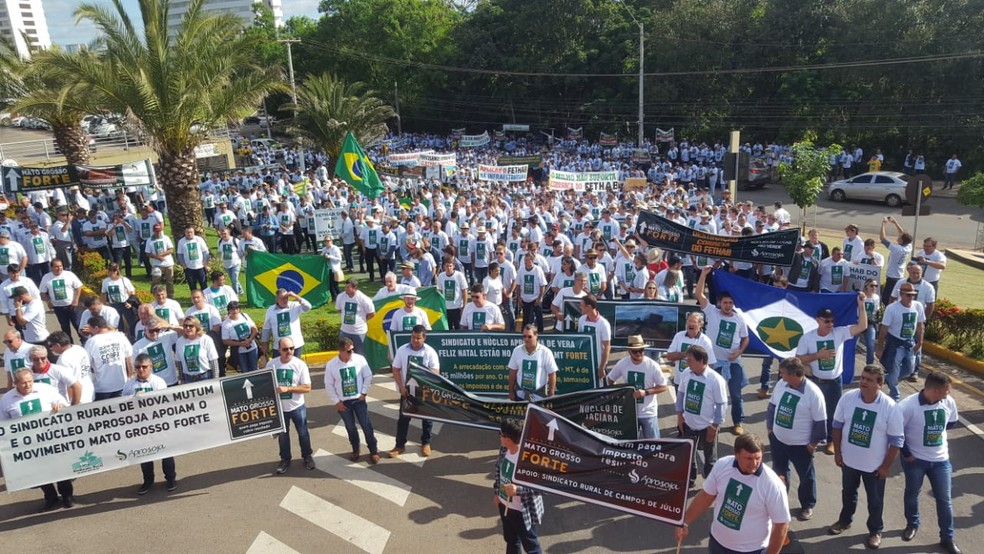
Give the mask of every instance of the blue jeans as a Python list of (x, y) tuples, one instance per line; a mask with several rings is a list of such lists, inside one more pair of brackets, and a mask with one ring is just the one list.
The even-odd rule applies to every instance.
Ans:
[(209, 370), (202, 373), (195, 375), (190, 375), (186, 373), (182, 373), (183, 382), (184, 384), (208, 380), (213, 378), (213, 372)]
[(243, 295), (243, 290), (239, 280), (239, 276), (241, 269), (241, 264), (237, 264), (225, 269), (230, 278), (230, 280), (234, 289), (238, 295)]
[(742, 365), (739, 361), (731, 362), (724, 361), (714, 365), (714, 369), (724, 376), (727, 382), (731, 406), (731, 414), (734, 425), (740, 425), (743, 421), (744, 417), (742, 393), (742, 387), (747, 383)]
[(241, 372), (249, 372), (258, 370), (258, 349), (255, 348), (247, 352), (238, 352), (238, 358), (239, 360), (238, 365)]
[(661, 438), (658, 417), (638, 417), (638, 425), (641, 430), (640, 439), (657, 439)]
[(197, 269), (185, 268), (184, 271), (185, 277), (190, 291), (199, 290), (204, 290), (208, 287), (206, 280), (206, 269), (205, 267)]
[(905, 341), (888, 334), (886, 338), (886, 343), (881, 362), (886, 371), (885, 380), (889, 389), (889, 396), (898, 403), (900, 396), (900, 392), (898, 388), (898, 383), (913, 372), (915, 357), (913, 350), (913, 342)]
[(770, 388), (771, 380), (771, 371), (773, 363), (773, 356), (769, 356), (763, 359), (760, 377), (760, 389), (766, 391)]
[(799, 485), (797, 491), (801, 508), (813, 508), (817, 501), (816, 476), (814, 461), (814, 457), (808, 450), (806, 445), (788, 445), (779, 440), (771, 431), (769, 435), (773, 464), (773, 469), (779, 476), (784, 478), (788, 491), (790, 480), (790, 462), (793, 466), (799, 478)]
[(951, 481), (952, 467), (949, 460), (938, 462), (930, 462), (917, 459), (910, 461), (903, 459), (902, 466), (905, 476), (904, 505), (904, 512), (907, 524), (916, 527), (920, 526), (919, 501), (919, 496), (924, 477), (928, 477), (933, 495), (936, 501), (937, 518), (940, 531), (939, 535), (941, 540), (952, 540), (954, 536), (954, 526), (951, 496)]
[(542, 552), (538, 539), (535, 523), (527, 530), (522, 512), (518, 510), (505, 511), (505, 506), (500, 503), (498, 509), (503, 528), (503, 536), (507, 545), (506, 554), (518, 554), (523, 551), (529, 554), (538, 554)]
[[(409, 431), (410, 421), (410, 417), (403, 414), (401, 401), (400, 414), (398, 421), (395, 448), (405, 448)], [(422, 428), (422, 432), (420, 441), (421, 445), (425, 445), (430, 444), (433, 425), (433, 421), (425, 419), (421, 419)]]
[(843, 392), (841, 378), (831, 380), (814, 379), (815, 383), (821, 391), (825, 402), (826, 418), (826, 441), (832, 441), (832, 427), (833, 417), (837, 404), (840, 400)]
[(845, 523), (851, 523), (858, 504), (858, 489), (863, 482), (866, 494), (868, 513), (867, 528), (870, 533), (882, 532), (884, 528), (883, 517), (883, 512), (886, 480), (878, 478), (876, 472), (862, 472), (844, 464), (842, 468), (842, 508), (838, 521)]
[(869, 365), (874, 363), (877, 331), (877, 325), (870, 324), (864, 333), (864, 337), (866, 352), (866, 364)]
[(360, 444), (358, 432), (355, 425), (357, 420), (362, 428), (370, 454), (378, 454), (377, 441), (375, 437), (373, 427), (369, 419), (367, 402), (363, 400), (355, 399), (342, 401), (346, 407), (345, 411), (339, 413), (347, 431), (349, 441), (354, 452), (360, 451)]
[(290, 461), (292, 457), (291, 454), (290, 432), (291, 422), (294, 425), (298, 436), (302, 457), (307, 457), (312, 455), (312, 450), (307, 422), (307, 411), (305, 404), (292, 411), (284, 413), (285, 431), (278, 436), (279, 442), (279, 456), (282, 461)]

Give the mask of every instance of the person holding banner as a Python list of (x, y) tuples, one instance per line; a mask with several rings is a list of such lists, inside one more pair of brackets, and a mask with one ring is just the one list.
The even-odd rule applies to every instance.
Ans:
[(744, 418), (742, 388), (747, 383), (740, 357), (748, 347), (749, 341), (747, 326), (743, 318), (735, 312), (734, 297), (728, 291), (721, 291), (718, 295), (719, 307), (710, 304), (704, 293), (705, 282), (713, 266), (705, 266), (702, 271), (695, 290), (695, 294), (699, 305), (705, 314), (709, 336), (715, 337), (713, 351), (717, 361), (714, 367), (726, 380), (731, 401), (731, 413), (734, 425), (733, 434), (739, 436), (745, 432), (742, 426)]
[(667, 360), (673, 362), (675, 370), (670, 380), (675, 384), (679, 384), (684, 373), (688, 368), (687, 353), (691, 345), (699, 345), (707, 352), (709, 365), (713, 366), (717, 362), (714, 356), (713, 343), (703, 331), (705, 321), (703, 312), (694, 311), (688, 313), (686, 317), (686, 329), (677, 333), (672, 340), (668, 350), (664, 355)]
[(538, 332), (543, 330), (543, 318), (541, 303), (548, 285), (543, 270), (535, 264), (535, 256), (528, 252), (523, 258), (523, 265), (517, 273), (517, 282), (519, 289), (519, 299), (521, 303), (524, 326), (534, 324)]
[(507, 365), (509, 372), (509, 400), (525, 400), (534, 401), (553, 396), (556, 392), (556, 374), (558, 370), (553, 352), (547, 347), (538, 343), (538, 330), (534, 324), (528, 323), (523, 326), (523, 344), (516, 346), (513, 351)]
[(541, 524), (544, 510), (542, 496), (532, 489), (513, 484), (514, 471), (517, 465), (523, 427), (516, 421), (507, 419), (502, 422), (500, 428), (500, 448), (494, 473), (493, 498), (501, 519), (507, 554), (518, 554), (521, 548), (527, 553), (538, 553), (542, 552), (537, 533), (536, 527)]
[(698, 465), (701, 464), (702, 477), (706, 478), (717, 460), (717, 434), (724, 417), (724, 411), (728, 402), (726, 381), (716, 371), (708, 371), (709, 352), (699, 345), (691, 345), (687, 351), (687, 368), (677, 383), (677, 398), (675, 408), (677, 415), (677, 428), (680, 438), (687, 438), (695, 443), (695, 456), (691, 466), (690, 487), (695, 483)]
[(645, 355), (646, 344), (641, 335), (631, 335), (627, 342), (629, 357), (621, 359), (607, 375), (608, 382), (625, 382), (635, 387), (634, 397), (637, 403), (636, 412), (638, 425), (641, 430), (640, 439), (660, 439), (660, 433), (658, 417), (658, 407), (656, 395), (668, 389), (667, 382), (660, 366), (651, 358)]
[(674, 533), (679, 544), (689, 535), (689, 524), (696, 520), (709, 508), (714, 507), (714, 517), (711, 522), (709, 551), (713, 554), (752, 553), (761, 554), (778, 554), (784, 545), (790, 519), (787, 494), (782, 482), (776, 474), (762, 462), (764, 447), (761, 440), (753, 434), (737, 437), (734, 447), (735, 455), (722, 458), (716, 463), (705, 481), (703, 488), (687, 508), (682, 525)]
[[(40, 413), (57, 413), (68, 405), (68, 401), (60, 395), (56, 388), (43, 383), (35, 383), (32, 370), (28, 368), (21, 368), (14, 373), (14, 388), (6, 392), (0, 399), (0, 419), (9, 420)], [(48, 483), (39, 487), (44, 495), (44, 503), (39, 512), (49, 512), (58, 505), (60, 494), (62, 505), (66, 508), (70, 508), (75, 505), (73, 479), (67, 479), (54, 484)]]
[[(154, 374), (151, 354), (141, 353), (135, 357), (134, 364), (136, 374), (125, 383), (123, 391), (123, 397), (131, 397), (145, 393), (166, 389), (168, 385), (162, 378)], [(141, 496), (149, 492), (155, 481), (153, 460), (140, 463), (143, 482), (136, 493)], [(176, 480), (175, 462), (173, 456), (161, 459), (162, 469), (166, 482), (166, 490), (171, 492), (177, 489)]]
[[(407, 383), (407, 373), (411, 364), (420, 369), (440, 374), (440, 361), (436, 351), (424, 342), (426, 338), (427, 328), (423, 325), (418, 324), (412, 328), (410, 342), (400, 347), (397, 351), (393, 361), (391, 369), (401, 397), (395, 447), (388, 452), (390, 458), (396, 458), (405, 451), (410, 422), (410, 418), (403, 414), (403, 400), (407, 398), (410, 393)], [(431, 453), (431, 437), (433, 422), (428, 419), (422, 419), (421, 450), (421, 455), (427, 458)]]
[(460, 328), (465, 330), (496, 331), (505, 331), (505, 322), (500, 309), (498, 305), (488, 302), (483, 284), (476, 283), (470, 287), (471, 302), (467, 303), (462, 310)]
[[(833, 454), (834, 448), (832, 441), (832, 423), (835, 408), (841, 397), (843, 388), (842, 379), (845, 352), (844, 344), (852, 338), (866, 331), (868, 324), (863, 295), (857, 294), (858, 322), (849, 326), (834, 327), (834, 312), (828, 308), (821, 309), (816, 313), (817, 328), (806, 333), (800, 338), (795, 356), (810, 367), (810, 378), (822, 391), (827, 413), (826, 434), (826, 453)], [(853, 350), (846, 354), (853, 355)]]
[(611, 351), (611, 345), (612, 331), (610, 323), (598, 312), (598, 300), (594, 295), (588, 294), (580, 298), (580, 308), (583, 315), (579, 318), (577, 326), (578, 332), (595, 335), (596, 355), (599, 361), (597, 372), (599, 382), (603, 382), (606, 376), (606, 371)]

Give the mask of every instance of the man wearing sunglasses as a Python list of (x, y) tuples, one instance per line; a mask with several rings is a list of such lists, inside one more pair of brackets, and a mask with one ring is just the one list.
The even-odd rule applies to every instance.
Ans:
[(366, 397), (372, 381), (372, 372), (366, 360), (362, 355), (355, 353), (355, 346), (349, 338), (339, 338), (339, 356), (329, 361), (325, 368), (325, 389), (331, 402), (336, 408), (345, 426), (352, 449), (349, 459), (354, 462), (360, 459), (360, 444), (356, 424), (356, 419), (362, 428), (370, 453), (369, 464), (377, 464), (380, 459), (373, 427), (369, 418)]
[(311, 380), (308, 365), (295, 355), (295, 346), (290, 338), (284, 337), (277, 342), (279, 356), (271, 359), (266, 366), (266, 370), (274, 370), (278, 384), (277, 391), (280, 395), (285, 425), (285, 432), (279, 434), (280, 462), (276, 469), (276, 474), (285, 474), (291, 463), (291, 446), (289, 433), (291, 424), (295, 427), (300, 445), (301, 453), (306, 469), (313, 470), (315, 466), (307, 422), (307, 412), (304, 395), (311, 391)]

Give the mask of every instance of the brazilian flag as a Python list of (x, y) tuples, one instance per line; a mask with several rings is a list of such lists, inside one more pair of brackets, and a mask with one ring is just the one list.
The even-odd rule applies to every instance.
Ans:
[(414, 204), (414, 199), (410, 197), (403, 197), (399, 199), (399, 203), (402, 208), (408, 210), (412, 208)]
[[(374, 302), (376, 316), (367, 322), (368, 328), (365, 344), (366, 358), (371, 368), (376, 369), (389, 367), (390, 363), (388, 358), (390, 322), (397, 311), (403, 308), (404, 302), (400, 294), (379, 299)], [(416, 304), (428, 317), (432, 330), (449, 330), (445, 302), (443, 296), (434, 286), (417, 289), (418, 300)]]
[(316, 307), (327, 303), (329, 299), (329, 280), (332, 276), (323, 258), (315, 255), (294, 255), (274, 254), (252, 250), (247, 253), (246, 264), (246, 289), (249, 306), (256, 308), (265, 308), (274, 304), (276, 299), (276, 291), (281, 288), (298, 294)]
[(385, 189), (373, 165), (350, 130), (346, 135), (335, 169), (336, 175), (370, 198), (375, 198)]

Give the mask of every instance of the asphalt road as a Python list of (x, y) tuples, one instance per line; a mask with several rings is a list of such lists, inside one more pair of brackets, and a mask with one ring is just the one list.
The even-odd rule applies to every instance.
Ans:
[[(323, 371), (313, 369), (314, 391), (307, 396), (310, 428), (319, 469), (307, 472), (299, 463), (295, 436), (295, 463), (285, 476), (272, 475), (278, 461), (276, 441), (267, 437), (177, 458), (178, 490), (168, 494), (160, 483), (143, 498), (135, 493), (142, 479), (137, 466), (76, 479), (77, 507), (36, 515), (41, 503), (40, 491), (0, 492), (0, 530), (5, 544), (20, 551), (244, 553), (343, 553), (444, 552), (495, 553), (503, 550), (499, 525), (491, 500), (491, 478), (498, 442), (495, 432), (438, 424), (431, 458), (419, 457), (417, 425), (411, 429), (409, 451), (398, 460), (385, 459), (375, 467), (347, 461), (349, 446), (338, 416), (323, 389)], [(557, 554), (580, 552), (675, 552), (672, 529), (664, 524), (547, 494), (545, 522), (540, 531), (546, 552)], [(950, 433), (957, 542), (970, 554), (984, 541), (984, 480), (979, 462), (984, 424), (984, 384), (979, 377), (941, 365), (959, 380), (953, 391), (965, 423)], [(812, 522), (793, 522), (791, 527), (809, 552), (863, 551), (863, 513), (851, 530), (839, 537), (826, 536), (826, 527), (835, 521), (840, 507), (840, 475), (830, 456), (818, 454), (819, 503)], [(931, 496), (921, 495), (924, 524), (913, 543), (901, 543), (903, 479), (897, 464), (887, 486), (885, 552), (935, 552), (938, 539)], [(389, 376), (378, 376), (370, 392), (370, 409), (381, 451), (392, 447), (397, 415), (395, 385)], [(764, 435), (765, 401), (757, 399), (752, 385), (745, 390), (748, 431)], [(695, 525), (683, 552), (706, 552), (708, 515)], [(669, 395), (660, 394), (661, 426), (666, 434), (674, 422)], [(722, 431), (720, 455), (730, 454), (734, 436)], [(761, 362), (751, 359), (745, 361), (755, 382)], [(903, 394), (917, 391), (906, 382)]]

